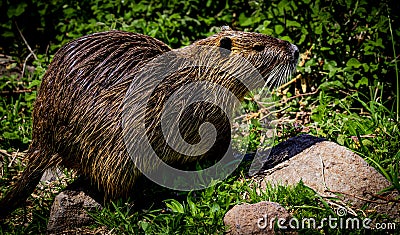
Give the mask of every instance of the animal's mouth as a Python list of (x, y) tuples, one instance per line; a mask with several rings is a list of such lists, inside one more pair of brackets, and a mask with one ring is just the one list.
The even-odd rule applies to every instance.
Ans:
[(264, 87), (273, 88), (274, 88), (278, 87), (284, 83), (295, 73), (297, 65), (297, 60), (293, 60), (293, 61), (286, 63), (282, 63), (275, 65), (271, 68), (271, 66), (269, 65), (262, 65), (256, 69), (259, 71), (263, 78), (265, 82)]
[(298, 47), (292, 44), (289, 44), (284, 54), (281, 54), (272, 56), (268, 53), (263, 56), (264, 63), (261, 63), (261, 65), (258, 69), (262, 75), (266, 83), (265, 86), (270, 88), (277, 87), (283, 84), (289, 78), (295, 73), (299, 58), (299, 52)]

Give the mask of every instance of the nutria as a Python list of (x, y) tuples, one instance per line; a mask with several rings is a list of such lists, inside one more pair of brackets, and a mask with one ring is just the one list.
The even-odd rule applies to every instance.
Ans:
[[(197, 46), (208, 46), (221, 49), (221, 57), (227, 57), (231, 55), (239, 55), (247, 59), (269, 83), (281, 83), (296, 67), (299, 53), (297, 47), (285, 41), (257, 33), (235, 31), (227, 27), (223, 27), (221, 32), (183, 48), (172, 50), (163, 42), (145, 35), (118, 31), (103, 32), (81, 37), (66, 44), (56, 53), (42, 81), (34, 107), (32, 139), (27, 155), (27, 166), (20, 178), (11, 188), (0, 202), (0, 215), (5, 216), (25, 202), (28, 196), (32, 193), (46, 169), (62, 166), (76, 171), (87, 178), (109, 199), (123, 198), (133, 194), (137, 178), (142, 174), (128, 155), (123, 139), (121, 123), (124, 97), (136, 76), (147, 63), (158, 56), (171, 51), (178, 57), (193, 53)], [(198, 141), (198, 123), (206, 121), (215, 124), (218, 136), (214, 145), (208, 153), (203, 154), (196, 159), (171, 151), (161, 136), (159, 114), (163, 111), (161, 105), (180, 85), (197, 80), (204, 80), (224, 86), (241, 100), (249, 91), (239, 82), (221, 73), (215, 73), (200, 77), (195, 74), (199, 71), (183, 68), (182, 70), (166, 77), (161, 85), (156, 88), (152, 94), (145, 113), (146, 133), (155, 151), (168, 164), (177, 166), (201, 159), (217, 158), (224, 152), (230, 129), (222, 112), (216, 107), (205, 108), (204, 103), (196, 103), (183, 115), (186, 120), (196, 119), (194, 123), (184, 124), (179, 128), (186, 142), (194, 144)]]

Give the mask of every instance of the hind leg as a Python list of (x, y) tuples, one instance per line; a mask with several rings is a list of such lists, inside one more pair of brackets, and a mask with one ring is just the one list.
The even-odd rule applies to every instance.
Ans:
[(35, 148), (31, 146), (26, 155), (27, 165), (26, 169), (22, 173), (18, 180), (13, 184), (5, 195), (0, 202), (0, 218), (7, 216), (10, 213), (17, 208), (23, 205), (29, 196), (32, 194), (45, 170), (51, 166), (52, 160), (58, 157), (57, 155), (53, 155), (49, 160), (51, 161), (44, 161), (47, 157), (48, 152), (43, 149), (39, 148)]

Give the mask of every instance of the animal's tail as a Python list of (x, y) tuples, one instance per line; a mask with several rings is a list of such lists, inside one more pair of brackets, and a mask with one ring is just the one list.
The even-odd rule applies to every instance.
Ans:
[(0, 201), (0, 219), (5, 217), (13, 211), (24, 204), (27, 199), (32, 193), (39, 182), (44, 172), (51, 165), (51, 158), (49, 162), (43, 155), (41, 149), (35, 148), (30, 147), (26, 156), (27, 160), (27, 166), (18, 180), (11, 187), (5, 195)]

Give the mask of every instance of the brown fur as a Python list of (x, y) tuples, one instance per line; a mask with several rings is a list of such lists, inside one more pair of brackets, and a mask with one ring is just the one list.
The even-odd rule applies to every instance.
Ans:
[[(32, 142), (27, 155), (28, 165), (21, 177), (0, 202), (0, 215), (4, 216), (22, 204), (35, 188), (45, 170), (59, 165), (75, 170), (80, 174), (89, 178), (94, 185), (104, 193), (107, 199), (126, 197), (134, 192), (135, 183), (141, 174), (128, 155), (123, 141), (121, 125), (122, 113), (122, 103), (127, 90), (140, 69), (153, 58), (171, 50), (167, 45), (153, 38), (143, 35), (117, 31), (111, 31), (84, 36), (65, 45), (57, 52), (44, 77), (38, 94), (33, 115), (33, 125)], [(240, 32), (226, 29), (216, 35), (198, 41), (187, 47), (175, 50), (177, 57), (193, 53), (196, 45), (205, 45), (225, 48), (234, 54), (243, 55), (264, 77), (275, 71), (270, 77), (269, 84), (280, 83), (292, 72), (297, 63), (298, 52), (296, 47), (284, 41), (260, 34)], [(146, 117), (147, 135), (151, 136), (151, 142), (157, 153), (163, 155), (163, 160), (172, 165), (179, 165), (198, 160), (189, 158), (170, 149), (161, 136), (159, 114), (163, 110), (162, 105), (175, 89), (188, 82), (203, 79), (225, 86), (241, 99), (248, 92), (240, 83), (225, 76), (208, 71), (206, 75), (199, 79), (195, 71), (182, 69), (185, 76), (174, 74), (166, 79), (166, 85), (157, 88), (145, 113)], [(224, 151), (217, 147), (225, 144), (230, 131), (224, 116), (216, 106), (206, 108), (204, 103), (193, 106), (190, 112), (185, 113), (186, 120), (197, 119), (194, 122), (183, 124), (182, 128), (185, 140), (194, 143), (198, 142), (199, 136), (196, 130), (202, 122), (207, 121), (214, 123), (221, 138), (217, 138), (216, 147), (198, 158), (216, 158)]]

